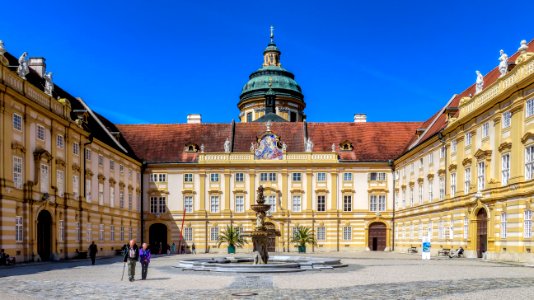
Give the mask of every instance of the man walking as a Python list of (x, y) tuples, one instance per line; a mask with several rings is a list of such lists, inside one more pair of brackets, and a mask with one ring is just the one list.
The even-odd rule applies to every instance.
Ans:
[(151, 254), (150, 249), (148, 249), (148, 247), (147, 243), (142, 243), (142, 247), (139, 251), (139, 255), (142, 268), (142, 280), (146, 280), (148, 268), (148, 266), (150, 262)]
[(91, 259), (92, 265), (95, 265), (96, 255), (98, 251), (97, 246), (93, 240), (91, 244), (89, 247), (88, 252), (89, 250), (89, 255)]
[(137, 245), (136, 244), (134, 239), (130, 240), (130, 241), (124, 257), (124, 262), (128, 262), (128, 271), (129, 281), (132, 282), (134, 281), (136, 263), (139, 257), (139, 250)]

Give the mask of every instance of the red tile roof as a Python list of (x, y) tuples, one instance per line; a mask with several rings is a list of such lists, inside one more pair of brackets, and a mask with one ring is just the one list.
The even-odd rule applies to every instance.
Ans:
[[(330, 152), (332, 143), (336, 143), (336, 149), (341, 160), (352, 161), (385, 161), (398, 157), (407, 146), (416, 129), (420, 127), (422, 123), (418, 122), (348, 123), (288, 123), (272, 123), (271, 131), (279, 136), (281, 141), (287, 144), (287, 152), (303, 152), (307, 125), (308, 135), (314, 144), (313, 152)], [(197, 162), (198, 153), (184, 153), (184, 146), (189, 143), (205, 146), (205, 152), (223, 152), (226, 138), (231, 138), (232, 132), (232, 124), (175, 124), (173, 125), (121, 125), (117, 126), (134, 150), (136, 155), (150, 163), (165, 162)], [(249, 152), (251, 143), (256, 141), (266, 130), (265, 123), (236, 123), (233, 138), (233, 152)], [(355, 148), (351, 151), (339, 151), (339, 144), (346, 140), (350, 141)]]

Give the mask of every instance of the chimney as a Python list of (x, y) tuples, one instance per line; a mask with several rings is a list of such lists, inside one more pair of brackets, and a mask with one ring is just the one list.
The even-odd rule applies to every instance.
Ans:
[(366, 114), (354, 114), (354, 122), (357, 123), (365, 123), (367, 118)]
[(43, 57), (31, 57), (28, 62), (28, 66), (39, 74), (39, 76), (43, 77), (46, 71), (46, 67), (45, 58)]
[(187, 124), (201, 124), (202, 122), (201, 114), (191, 114), (187, 115)]

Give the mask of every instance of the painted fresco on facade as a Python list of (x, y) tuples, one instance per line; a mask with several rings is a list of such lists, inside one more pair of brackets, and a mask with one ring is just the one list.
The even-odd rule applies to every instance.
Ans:
[(258, 144), (258, 146), (255, 152), (255, 159), (268, 159), (266, 160), (283, 159), (283, 153), (278, 144), (279, 144), (277, 136), (271, 133), (266, 133), (261, 139)]

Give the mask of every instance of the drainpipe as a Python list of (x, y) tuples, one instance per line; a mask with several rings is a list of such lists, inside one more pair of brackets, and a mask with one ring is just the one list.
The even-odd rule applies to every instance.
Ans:
[(393, 203), (392, 222), (392, 234), (391, 232), (392, 238), (392, 242), (391, 251), (393, 252), (395, 249), (395, 220), (396, 200), (396, 195), (395, 191), (396, 177), (395, 170), (394, 161), (390, 159), (387, 163), (391, 166), (393, 178), (393, 191), (392, 189), (393, 195)]
[(144, 223), (144, 173), (146, 170), (147, 166), (147, 162), (143, 161), (141, 166), (140, 179), (140, 192), (141, 196), (140, 203), (140, 219), (141, 241), (144, 241), (145, 224)]

